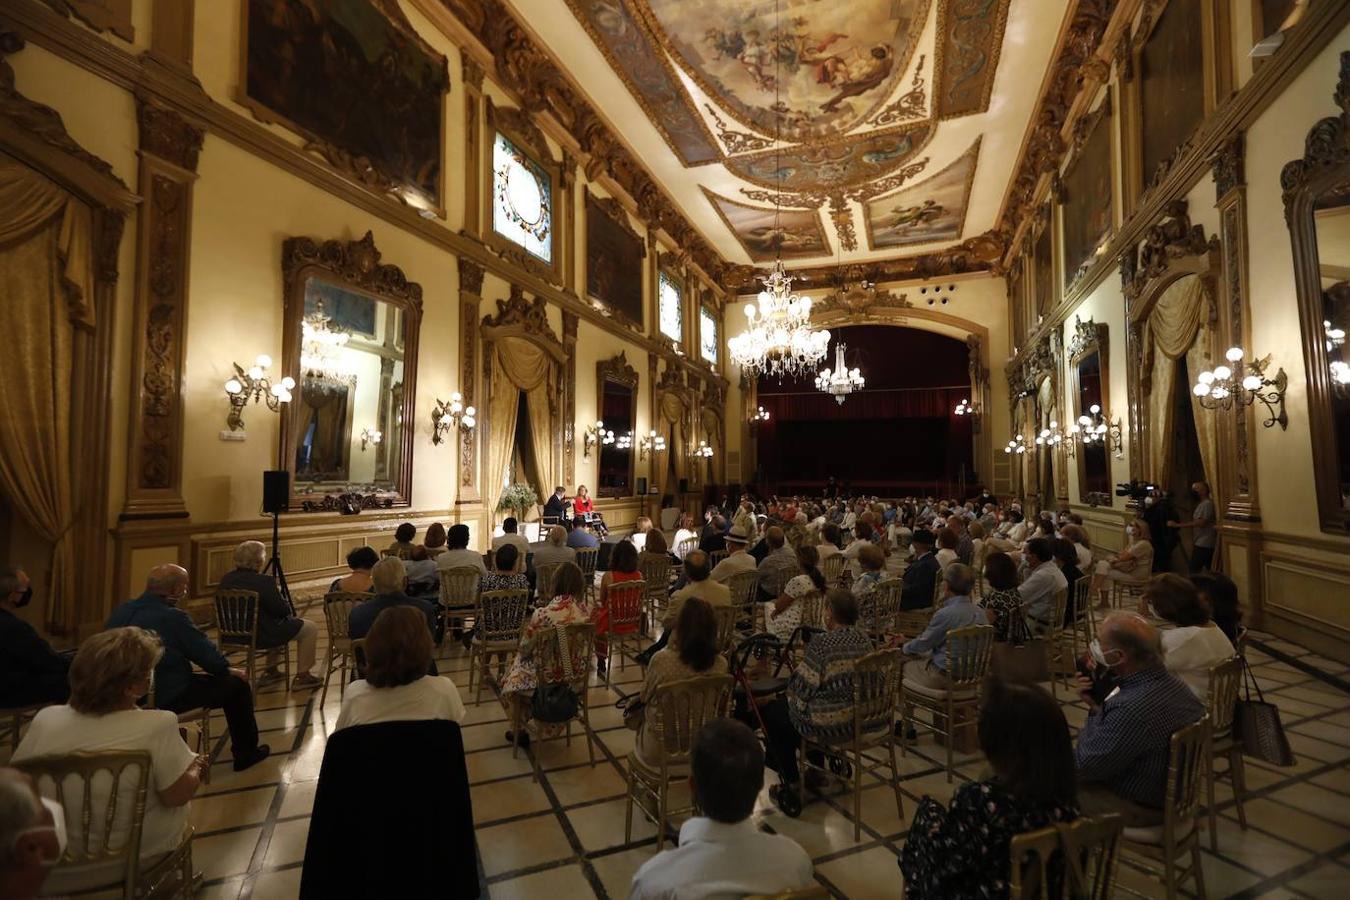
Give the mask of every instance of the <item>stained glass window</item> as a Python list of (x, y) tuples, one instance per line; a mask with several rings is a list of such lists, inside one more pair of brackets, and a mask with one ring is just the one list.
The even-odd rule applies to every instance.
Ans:
[(700, 307), (700, 348), (702, 359), (716, 366), (718, 359), (718, 327), (716, 319), (711, 310), (706, 307)]
[(678, 343), (682, 341), (682, 305), (681, 288), (678, 282), (666, 273), (661, 271), (658, 278), (659, 326), (662, 334)]
[(496, 233), (517, 244), (545, 263), (552, 263), (552, 183), (546, 171), (527, 156), (506, 137), (498, 132), (493, 147), (493, 228)]

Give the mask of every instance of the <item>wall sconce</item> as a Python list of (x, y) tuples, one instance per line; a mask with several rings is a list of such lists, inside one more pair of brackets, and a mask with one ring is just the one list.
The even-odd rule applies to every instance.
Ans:
[(757, 432), (758, 428), (762, 422), (767, 422), (770, 418), (770, 413), (761, 404), (755, 412), (749, 416), (748, 423), (749, 427), (752, 432)]
[(1064, 432), (1059, 429), (1057, 421), (1052, 420), (1047, 428), (1042, 429), (1035, 439), (1036, 446), (1043, 446), (1052, 448), (1064, 445), (1068, 456), (1071, 458), (1075, 457), (1074, 443)]
[(464, 407), (462, 395), (458, 392), (453, 392), (450, 403), (437, 399), (432, 411), (433, 427), (432, 443), (438, 446), (444, 439), (444, 431), (457, 426), (467, 432), (476, 426), (476, 412), (473, 406)]
[(1192, 390), (1203, 408), (1228, 410), (1236, 406), (1248, 406), (1260, 401), (1269, 413), (1262, 426), (1268, 428), (1278, 424), (1287, 431), (1288, 418), (1285, 408), (1284, 398), (1287, 387), (1287, 375), (1281, 367), (1273, 379), (1266, 377), (1266, 371), (1270, 364), (1271, 356), (1244, 363), (1245, 351), (1240, 347), (1230, 347), (1224, 356), (1232, 366), (1224, 365), (1200, 373)]
[(611, 445), (617, 441), (613, 431), (605, 429), (603, 421), (598, 420), (591, 426), (587, 426), (584, 433), (584, 458), (590, 459), (592, 448), (598, 443), (604, 446)]
[(980, 432), (981, 408), (978, 404), (972, 402), (968, 399), (964, 399), (959, 402), (954, 411), (955, 416), (967, 416), (971, 417), (972, 429), (976, 434)]
[(624, 451), (631, 450), (633, 443), (633, 436), (631, 431), (617, 437), (615, 441), (615, 445), (618, 450)]
[(235, 377), (230, 378), (224, 385), (231, 407), (227, 422), (231, 431), (243, 430), (242, 410), (251, 402), (264, 402), (271, 411), (278, 412), (281, 404), (292, 400), (291, 392), (296, 386), (295, 379), (285, 375), (276, 385), (272, 384), (265, 371), (272, 363), (271, 357), (266, 354), (260, 354), (252, 367), (245, 371), (238, 363), (232, 363), (236, 373)]
[(644, 459), (650, 452), (653, 456), (657, 453), (665, 451), (666, 447), (666, 441), (664, 437), (658, 434), (655, 430), (652, 430), (639, 441), (639, 458)]
[(1013, 439), (1008, 442), (1004, 449), (1005, 454), (1026, 454), (1028, 447), (1025, 437), (1019, 434)]
[(1086, 445), (1100, 442), (1106, 445), (1116, 459), (1123, 459), (1123, 431), (1120, 418), (1108, 423), (1102, 414), (1100, 405), (1092, 404), (1089, 409), (1089, 413), (1080, 416), (1078, 422), (1070, 427), (1070, 435), (1078, 437)]
[(692, 455), (698, 457), (707, 458), (711, 458), (714, 454), (713, 448), (704, 440), (700, 440), (697, 448), (692, 450)]
[(368, 445), (377, 445), (381, 443), (383, 438), (382, 432), (376, 429), (365, 427), (360, 434), (361, 452), (365, 452)]

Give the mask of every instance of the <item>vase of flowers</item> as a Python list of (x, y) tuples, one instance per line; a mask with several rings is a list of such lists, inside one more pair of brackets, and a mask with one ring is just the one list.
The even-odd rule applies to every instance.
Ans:
[(538, 496), (532, 487), (527, 484), (513, 482), (505, 488), (496, 507), (496, 511), (514, 514), (518, 521), (523, 522), (527, 510), (538, 504)]

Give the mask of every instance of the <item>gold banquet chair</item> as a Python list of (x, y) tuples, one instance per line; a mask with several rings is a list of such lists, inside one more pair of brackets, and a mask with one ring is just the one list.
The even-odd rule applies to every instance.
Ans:
[(1138, 828), (1124, 828), (1123, 848), (1128, 852), (1163, 864), (1162, 878), (1167, 900), (1173, 900), (1180, 895), (1180, 885), (1189, 880), (1193, 882), (1192, 896), (1203, 898), (1205, 894), (1199, 836), (1200, 783), (1209, 742), (1210, 723), (1207, 716), (1176, 732), (1171, 736), (1162, 825)]
[(745, 571), (732, 576), (727, 583), (731, 596), (731, 606), (736, 612), (736, 620), (747, 621), (751, 632), (763, 631), (762, 608), (758, 601), (758, 593), (759, 575), (757, 571)]
[[(1246, 790), (1242, 740), (1235, 730), (1235, 711), (1243, 676), (1243, 659), (1236, 656), (1209, 668), (1207, 703), (1210, 725), (1209, 744), (1205, 756), (1205, 772), (1211, 849), (1217, 851), (1217, 814), (1215, 790), (1217, 780), (1225, 775), (1230, 778), (1236, 810), (1241, 829), (1246, 831), (1247, 825), (1243, 801)], [(1226, 756), (1228, 763), (1227, 773), (1215, 773), (1214, 760)]]
[(455, 566), (439, 573), (439, 598), (442, 609), (444, 627), (449, 628), (454, 620), (462, 624), (476, 610), (482, 573), (475, 566)]
[(826, 581), (828, 589), (839, 586), (840, 579), (844, 568), (845, 560), (842, 554), (836, 553), (825, 558), (820, 564), (820, 570)]
[(583, 573), (587, 595), (593, 603), (598, 593), (598, 589), (595, 576), (597, 571), (599, 550), (598, 546), (590, 548), (576, 548), (576, 563)]
[(338, 671), (340, 697), (345, 697), (345, 689), (348, 679), (348, 664), (350, 660), (352, 671), (356, 669), (349, 632), (349, 620), (351, 612), (357, 605), (372, 598), (373, 594), (354, 592), (333, 591), (324, 595), (324, 611), (328, 634), (328, 646), (324, 665), (323, 686), (320, 698), (320, 710), (325, 704), (329, 682), (333, 673)]
[[(989, 625), (973, 625), (949, 631), (947, 635), (947, 673), (949, 684), (948, 689), (933, 689), (904, 678), (901, 683), (901, 720), (907, 733), (910, 728), (922, 728), (946, 739), (946, 773), (948, 782), (952, 782), (955, 735), (958, 727), (965, 727), (973, 732), (976, 727), (984, 680), (988, 673), (993, 648), (994, 628)], [(913, 714), (916, 709), (928, 711), (931, 722), (916, 720)], [(902, 743), (902, 757), (907, 750)]]
[[(224, 654), (241, 653), (245, 655), (244, 667), (251, 692), (257, 693), (257, 655), (258, 595), (256, 591), (220, 589), (216, 591), (214, 599), (215, 614), (220, 648)], [(285, 672), (285, 690), (290, 691), (289, 642), (279, 649), (282, 655)]]
[[(537, 690), (551, 684), (567, 684), (578, 697), (578, 710), (573, 720), (568, 721), (563, 735), (546, 735), (536, 722), (528, 719), (524, 722), (512, 722), (512, 734), (519, 734), (523, 728), (530, 735), (533, 751), (530, 755), (536, 783), (540, 780), (542, 747), (544, 743), (562, 740), (570, 747), (573, 722), (581, 723), (588, 745), (590, 765), (595, 766), (595, 734), (589, 719), (589, 672), (595, 649), (595, 625), (587, 622), (552, 627), (546, 635), (540, 634), (534, 646)], [(512, 755), (516, 759), (519, 743), (514, 743)]]
[(616, 648), (619, 655), (620, 666), (626, 670), (627, 657), (624, 651), (630, 643), (640, 649), (643, 637), (640, 630), (646, 586), (641, 580), (611, 583), (606, 593), (606, 605), (608, 612), (606, 631), (604, 635), (608, 654), (605, 676), (605, 683), (607, 687), (611, 684)]
[[(468, 692), (474, 693), (474, 703), (479, 705), (492, 658), (497, 657), (499, 674), (505, 660), (518, 649), (522, 630), (531, 610), (529, 589), (520, 588), (484, 592), (480, 595), (475, 617), (478, 628), (470, 645), (469, 676)], [(475, 677), (478, 683), (476, 693), (474, 687)]]
[(900, 579), (887, 578), (877, 583), (872, 591), (860, 598), (861, 611), (860, 624), (876, 643), (885, 640), (898, 629), (898, 622), (903, 585)]
[[(1096, 817), (1085, 816), (1073, 821), (1015, 835), (1010, 842), (1010, 900), (1050, 900), (1061, 895), (1082, 900), (1110, 900), (1118, 864), (1122, 822), (1120, 815), (1110, 814)], [(1064, 891), (1051, 893), (1051, 874), (1055, 865), (1062, 866)]]
[(535, 567), (535, 587), (536, 605), (545, 607), (552, 599), (552, 589), (556, 574), (564, 563), (547, 563)]
[(660, 621), (662, 611), (668, 602), (671, 564), (668, 556), (652, 554), (646, 554), (640, 558), (639, 571), (646, 586), (646, 595), (644, 599), (650, 630), (651, 624)]

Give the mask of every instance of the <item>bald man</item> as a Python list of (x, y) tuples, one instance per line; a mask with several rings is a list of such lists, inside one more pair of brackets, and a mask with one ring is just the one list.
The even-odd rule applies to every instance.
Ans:
[[(235, 771), (242, 771), (265, 759), (270, 753), (269, 746), (259, 743), (252, 696), (244, 671), (230, 666), (221, 652), (177, 605), (188, 593), (188, 572), (179, 565), (165, 564), (153, 568), (148, 575), (144, 594), (115, 608), (104, 628), (135, 626), (155, 631), (163, 641), (165, 653), (154, 672), (155, 701), (158, 708), (179, 712), (202, 707), (222, 709), (227, 722), (232, 742)], [(204, 671), (198, 674), (191, 671), (194, 663)]]
[(1093, 668), (1108, 667), (1116, 689), (1100, 705), (1090, 696), (1091, 681), (1080, 676), (1083, 700), (1089, 704), (1089, 715), (1079, 731), (1076, 756), (1080, 785), (1079, 798), (1084, 814), (1120, 813), (1126, 827), (1145, 827), (1162, 824), (1171, 734), (1199, 720), (1207, 710), (1182, 680), (1165, 669), (1160, 634), (1145, 618), (1133, 613), (1114, 613), (1105, 619), (1092, 646)]

